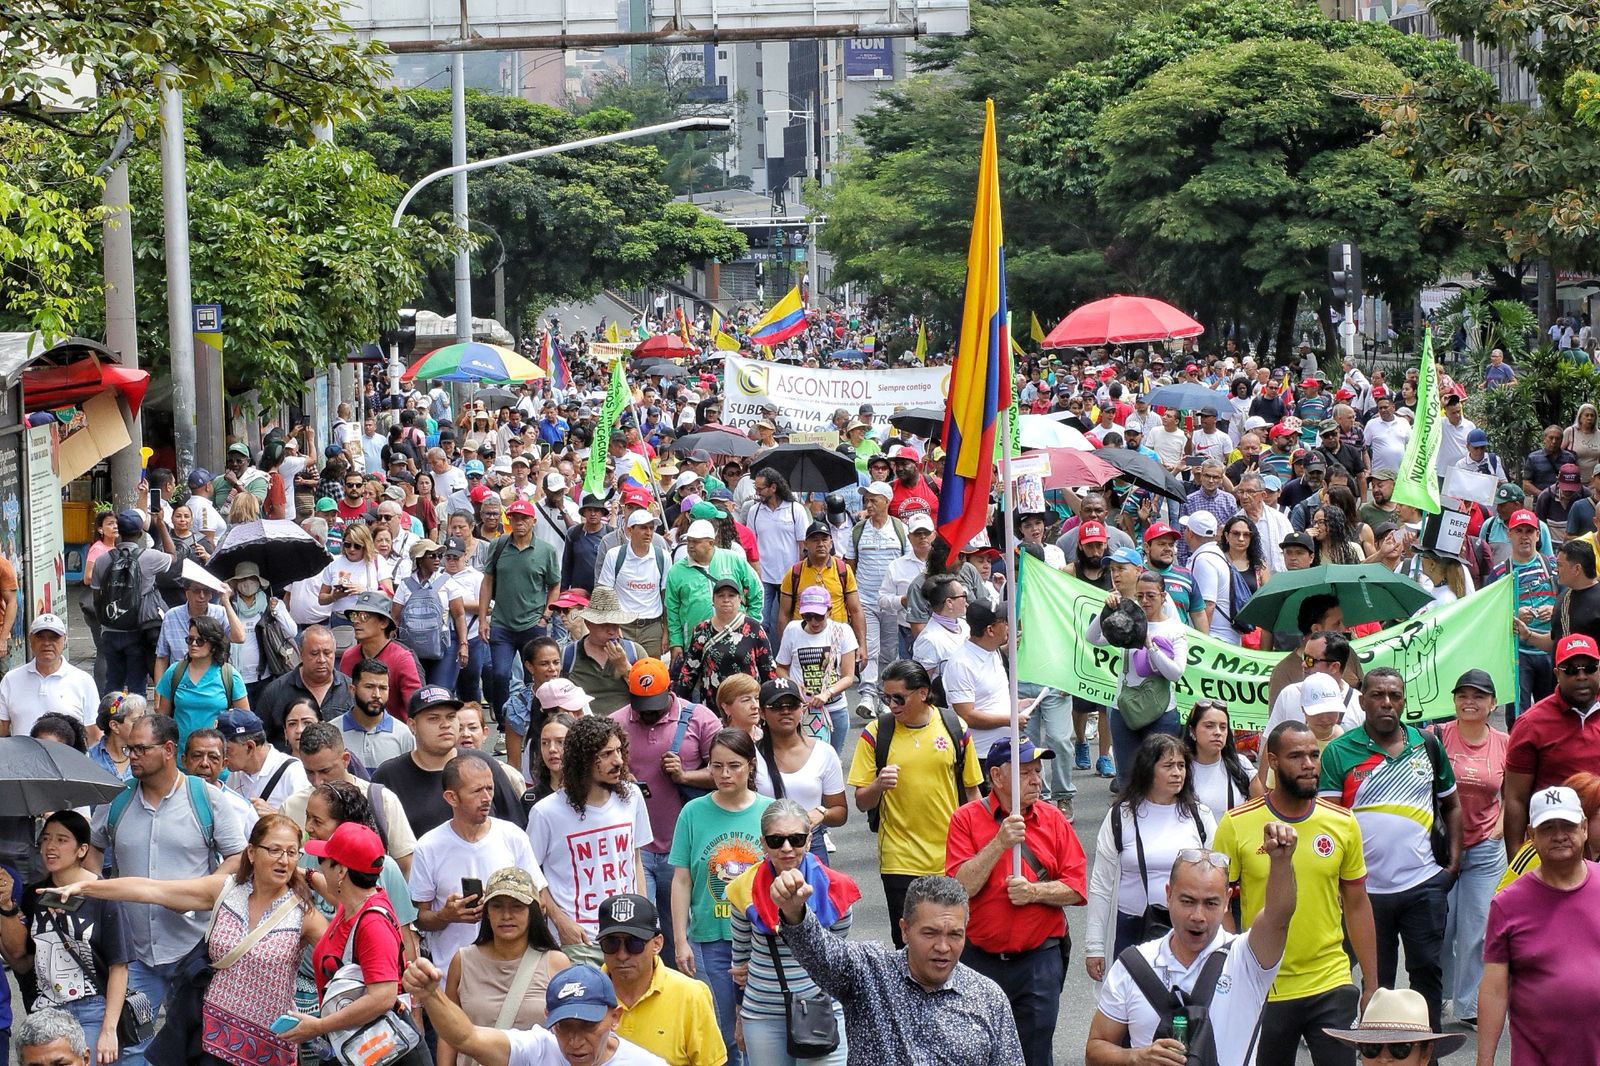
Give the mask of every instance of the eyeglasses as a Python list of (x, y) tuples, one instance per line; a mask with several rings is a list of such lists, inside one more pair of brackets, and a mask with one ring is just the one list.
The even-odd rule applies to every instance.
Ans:
[(1373, 1043), (1362, 1043), (1357, 1045), (1357, 1049), (1362, 1057), (1369, 1060), (1376, 1059), (1387, 1049), (1390, 1056), (1395, 1059), (1403, 1059), (1409, 1057), (1415, 1046), (1415, 1042), (1402, 1042), (1385, 1044)]
[(1229, 864), (1228, 855), (1205, 848), (1187, 848), (1179, 851), (1176, 857), (1179, 862), (1194, 864), (1205, 864), (1217, 869), (1226, 870)]
[(300, 854), (300, 848), (293, 846), (269, 846), (259, 846), (257, 849), (275, 860), (297, 860)]
[(209, 644), (209, 639), (201, 636), (191, 635), (186, 638), (186, 645), (190, 647), (204, 646)]
[(607, 955), (620, 954), (625, 946), (629, 955), (636, 955), (643, 954), (650, 941), (632, 934), (614, 933), (601, 936), (598, 942), (603, 953)]
[(1560, 672), (1569, 677), (1576, 676), (1586, 676), (1593, 675), (1600, 671), (1600, 664), (1581, 665), (1577, 664), (1566, 664), (1559, 667)]
[(160, 744), (124, 744), (125, 749), (131, 756), (140, 756), (164, 746)]
[(788, 834), (765, 834), (763, 839), (767, 847), (779, 851), (785, 843), (796, 849), (801, 849), (808, 845), (810, 838), (810, 833), (801, 832)]

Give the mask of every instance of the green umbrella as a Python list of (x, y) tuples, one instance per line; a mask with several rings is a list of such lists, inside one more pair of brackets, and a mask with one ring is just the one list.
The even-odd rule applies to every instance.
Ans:
[(1275, 574), (1259, 589), (1234, 621), (1259, 625), (1271, 631), (1298, 630), (1298, 613), (1303, 602), (1312, 596), (1332, 594), (1338, 598), (1346, 625), (1406, 618), (1430, 603), (1433, 598), (1418, 583), (1377, 564), (1339, 565), (1330, 564)]

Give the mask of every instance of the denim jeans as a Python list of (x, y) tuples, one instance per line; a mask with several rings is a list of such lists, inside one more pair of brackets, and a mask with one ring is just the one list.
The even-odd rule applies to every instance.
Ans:
[(762, 624), (774, 649), (781, 641), (782, 634), (776, 628), (777, 624), (781, 585), (776, 583), (762, 582), (763, 594)]
[(1439, 1032), (1442, 1009), (1442, 983), (1441, 960), (1448, 906), (1448, 875), (1441, 869), (1426, 881), (1405, 891), (1389, 893), (1370, 893), (1377, 943), (1378, 981), (1383, 988), (1395, 988), (1400, 945), (1404, 946), (1409, 987), (1422, 995), (1428, 1004), (1430, 1025)]
[(425, 684), (439, 686), (454, 691), (462, 668), (459, 664), (455, 649), (452, 647), (447, 649), (446, 654), (436, 659), (417, 657), (418, 662)]
[[(176, 969), (177, 962), (151, 966), (135, 959), (129, 963), (127, 986), (129, 992), (143, 992), (152, 1005), (158, 1007), (163, 1003), (167, 989)], [(148, 1041), (121, 1049), (120, 1066), (146, 1066), (145, 1051)]]
[(1541, 652), (1518, 652), (1518, 681), (1519, 689), (1517, 701), (1507, 709), (1507, 730), (1513, 725), (1517, 717), (1535, 702), (1544, 698), (1554, 691), (1554, 677), (1551, 655)]
[(100, 636), (99, 656), (105, 660), (105, 687), (101, 695), (115, 691), (125, 691), (143, 694), (147, 689), (153, 644), (142, 630), (129, 631), (102, 629)]
[(828, 710), (830, 735), (829, 742), (837, 754), (842, 758), (844, 745), (849, 731), (850, 723), (850, 717), (848, 707), (839, 707)]
[(1442, 984), (1444, 997), (1453, 1000), (1455, 1017), (1476, 1018), (1478, 989), (1483, 973), (1483, 951), (1489, 905), (1507, 863), (1503, 840), (1490, 838), (1464, 850), (1459, 877), (1448, 893), (1449, 913), (1445, 929), (1442, 957)]
[(639, 852), (645, 882), (644, 895), (655, 903), (664, 940), (663, 948), (659, 956), (666, 965), (676, 968), (675, 941), (671, 918), (672, 912), (671, 889), (675, 868), (667, 860), (667, 853), (641, 848)]
[(480, 637), (472, 637), (469, 642), (469, 660), (467, 666), (461, 669), (456, 679), (457, 695), (464, 700), (483, 703), (483, 672), (489, 657), (489, 645)]
[(1035, 745), (1052, 749), (1057, 756), (1045, 764), (1043, 799), (1052, 800), (1075, 797), (1077, 789), (1072, 779), (1073, 759), (1073, 728), (1071, 699), (1060, 691), (1028, 682), (1018, 681), (1019, 699), (1037, 697), (1026, 728), (1026, 735)]
[(95, 1061), (95, 1049), (105, 1017), (106, 999), (102, 994), (61, 1004), (60, 1009), (74, 1017), (79, 1023), (84, 1032), (90, 1051), (90, 1062)]
[(490, 665), (488, 675), (484, 680), (485, 693), (495, 711), (499, 711), (510, 692), (510, 684), (514, 668), (519, 662), (520, 650), (527, 642), (546, 633), (545, 627), (536, 626), (516, 631), (497, 624), (490, 624)]
[(848, 1059), (848, 1047), (841, 1009), (835, 1004), (835, 1014), (838, 1024), (840, 1039), (838, 1047), (829, 1055), (819, 1058), (795, 1059), (787, 1053), (787, 1026), (785, 1018), (772, 1016), (744, 1017), (740, 1019), (747, 1061), (753, 1066), (845, 1066)]
[(743, 1066), (745, 1056), (738, 1050), (735, 1039), (735, 1027), (741, 991), (731, 978), (731, 940), (706, 941), (691, 944), (697, 977), (712, 989), (718, 1025), (729, 1053), (727, 1066)]
[(1176, 710), (1170, 710), (1150, 724), (1139, 729), (1131, 729), (1124, 723), (1118, 710), (1114, 706), (1108, 710), (1107, 717), (1111, 730), (1116, 776), (1112, 787), (1115, 792), (1124, 789), (1137, 750), (1147, 736), (1162, 733), (1177, 736), (1181, 735), (1181, 724)]

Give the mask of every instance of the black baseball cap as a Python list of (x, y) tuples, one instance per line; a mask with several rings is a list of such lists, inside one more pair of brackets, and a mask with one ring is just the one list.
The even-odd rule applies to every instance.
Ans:
[(1495, 690), (1492, 678), (1485, 670), (1474, 668), (1466, 671), (1458, 678), (1451, 692), (1455, 692), (1465, 689), (1472, 689), (1482, 692), (1491, 696), (1495, 696)]
[(661, 934), (658, 911), (653, 902), (642, 895), (625, 893), (612, 896), (603, 901), (598, 908), (598, 937), (617, 932), (639, 936), (647, 940)]
[(802, 693), (797, 683), (791, 679), (785, 678), (779, 678), (764, 683), (760, 689), (759, 700), (762, 707), (770, 706), (781, 700), (792, 698), (798, 702), (803, 702)]
[(1315, 539), (1310, 534), (1303, 532), (1294, 532), (1284, 537), (1279, 545), (1280, 549), (1299, 548), (1315, 555), (1316, 551)]

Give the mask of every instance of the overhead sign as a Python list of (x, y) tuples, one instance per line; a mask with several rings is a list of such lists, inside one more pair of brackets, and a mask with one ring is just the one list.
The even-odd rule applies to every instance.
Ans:
[(853, 416), (864, 403), (874, 407), (874, 426), (887, 428), (889, 416), (901, 407), (943, 408), (951, 368), (876, 370), (853, 370), (813, 368), (726, 355), (725, 359), (723, 423), (745, 430), (762, 416), (762, 407), (770, 402), (779, 409), (779, 419), (789, 431), (805, 433), (832, 430), (831, 416), (842, 408)]
[(894, 77), (893, 63), (894, 59), (893, 39), (885, 37), (847, 39), (844, 43), (844, 75), (847, 81), (892, 81)]

